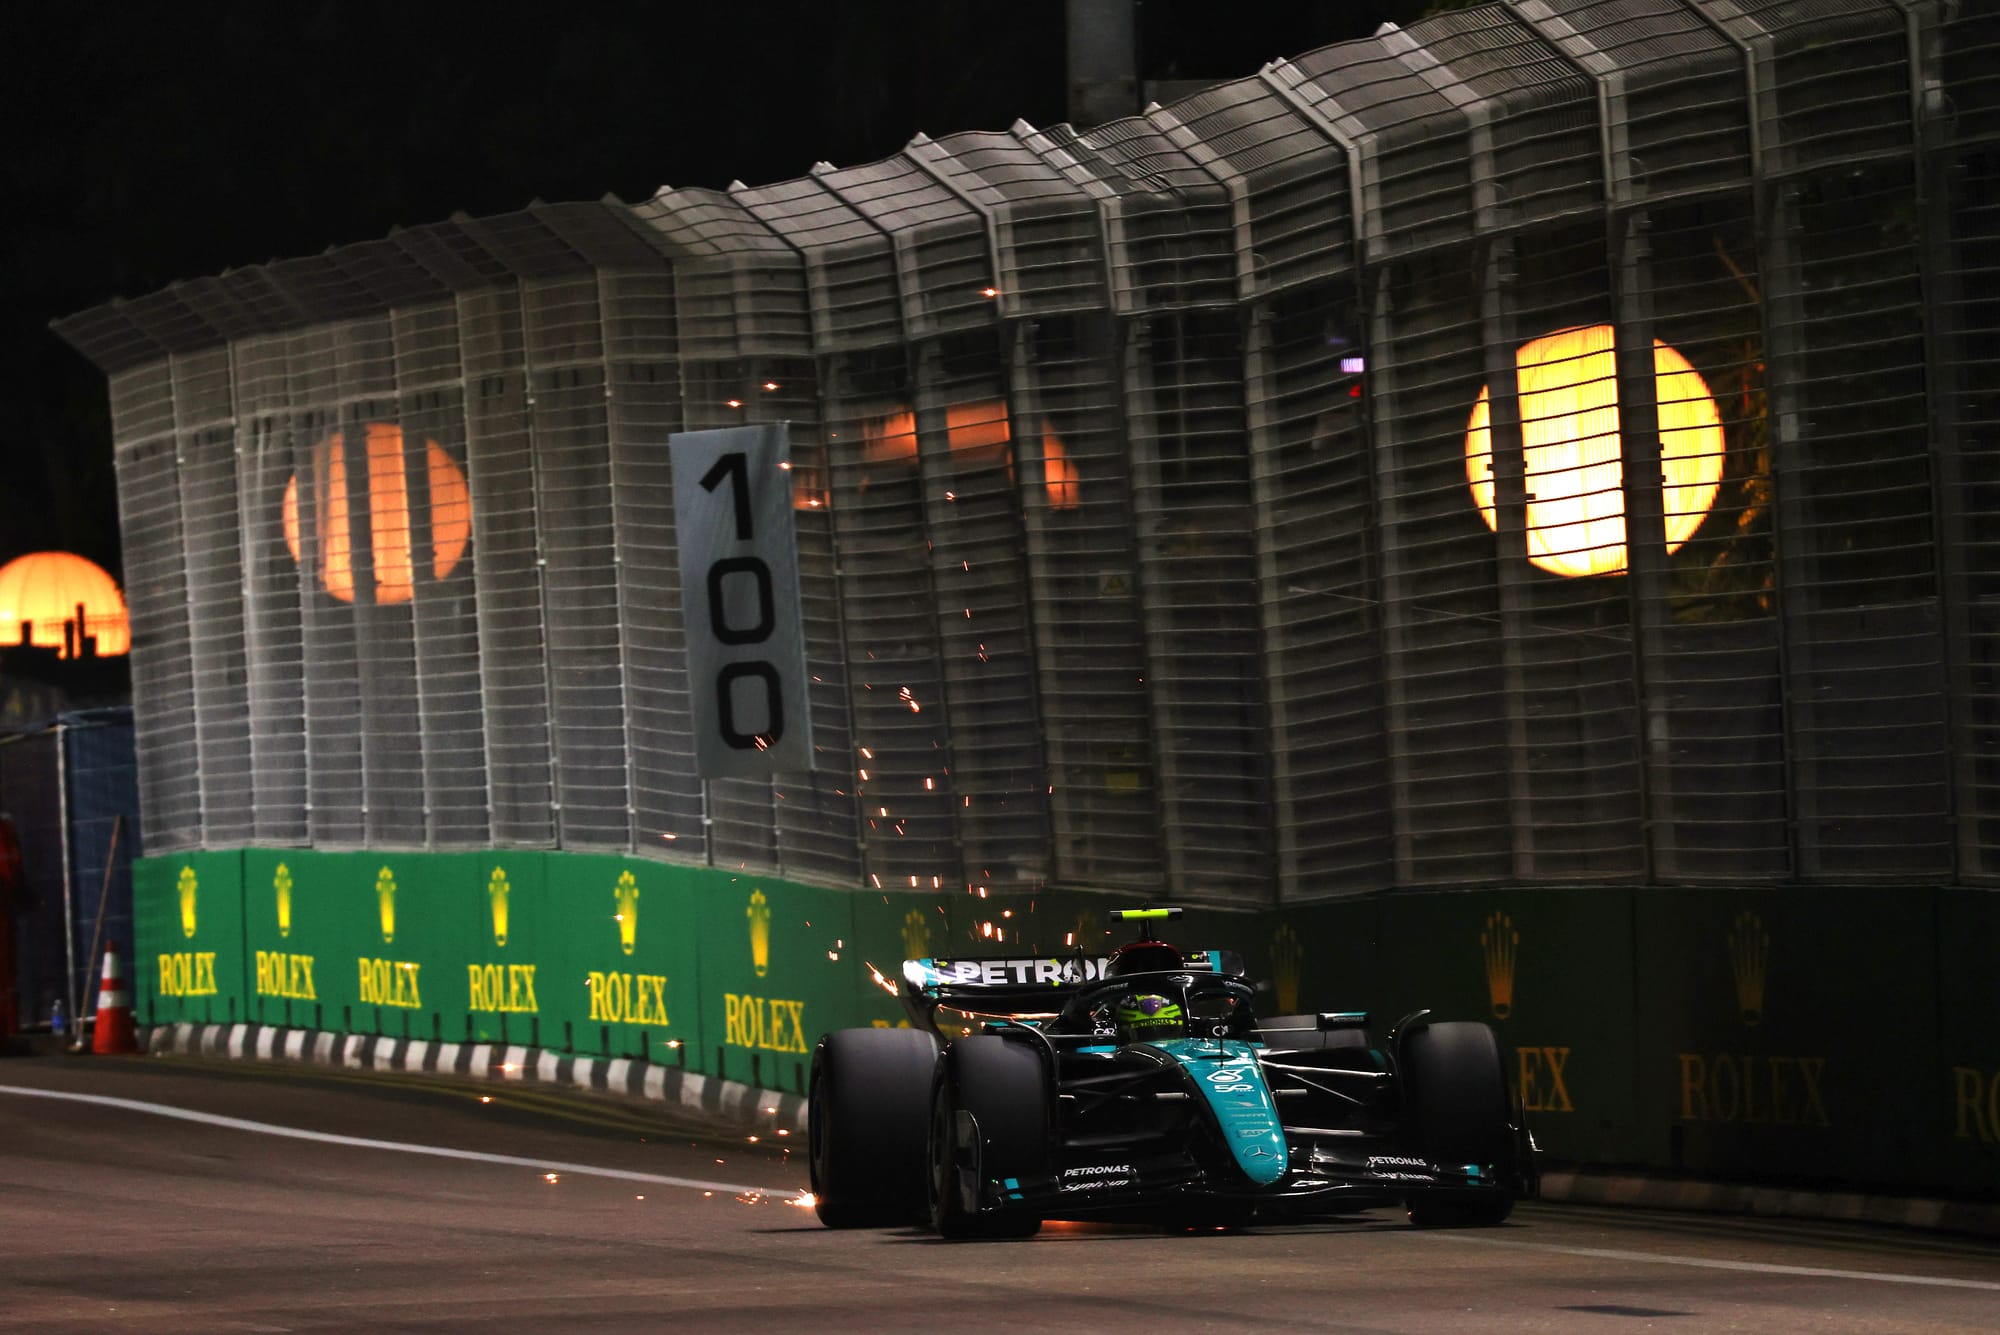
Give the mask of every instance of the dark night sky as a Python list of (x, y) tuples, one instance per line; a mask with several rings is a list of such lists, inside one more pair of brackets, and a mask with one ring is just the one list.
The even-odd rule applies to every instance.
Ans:
[[(50, 320), (120, 297), (137, 297), (175, 281), (384, 235), (393, 226), (511, 211), (534, 199), (646, 198), (661, 185), (710, 186), (794, 178), (820, 160), (852, 165), (890, 155), (913, 136), (1066, 119), (1062, 0), (676, 3), (398, 0), (196, 0), (174, 5), (100, 0), (12, 0), (0, 6), (0, 50), (6, 53), (5, 323), (0, 373), (16, 410), (0, 440), (0, 561), (43, 547), (77, 550), (118, 571), (118, 541), (104, 378), (46, 328)], [(1150, 0), (1142, 8), (1141, 77), (1222, 79), (1250, 73), (1267, 60), (1370, 31), (1397, 0), (1225, 6), (1205, 0)]]

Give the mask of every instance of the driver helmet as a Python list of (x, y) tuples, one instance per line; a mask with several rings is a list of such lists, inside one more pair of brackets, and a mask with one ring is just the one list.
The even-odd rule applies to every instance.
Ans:
[(1135, 994), (1119, 1000), (1114, 1011), (1114, 1019), (1121, 1042), (1139, 1042), (1182, 1036), (1186, 1030), (1182, 1006), (1166, 997), (1155, 994)]

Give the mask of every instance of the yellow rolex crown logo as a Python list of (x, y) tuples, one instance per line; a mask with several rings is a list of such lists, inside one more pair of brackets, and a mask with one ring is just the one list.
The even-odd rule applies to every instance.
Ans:
[(918, 909), (911, 909), (905, 915), (902, 932), (904, 959), (917, 959), (928, 958), (930, 954), (930, 930), (928, 920), (924, 912)]
[(292, 892), (293, 882), (287, 866), (281, 862), (276, 868), (273, 882), (277, 925), (280, 937), (288, 937), (291, 925)]
[(746, 913), (748, 919), (752, 959), (755, 972), (759, 978), (766, 976), (769, 964), (769, 928), (771, 913), (765, 894), (759, 889), (752, 892)]
[(1727, 941), (1740, 1017), (1744, 1024), (1755, 1027), (1762, 1019), (1770, 940), (1759, 915), (1745, 909), (1738, 914), (1728, 935)]
[(196, 900), (198, 885), (196, 874), (191, 866), (184, 866), (180, 871), (177, 884), (182, 929), (185, 937), (193, 937), (197, 931)]
[(1504, 1020), (1511, 1016), (1519, 936), (1509, 915), (1502, 910), (1488, 916), (1480, 938), (1484, 956), (1484, 966), (1492, 1012), (1496, 1018)]
[(622, 953), (632, 955), (636, 947), (636, 916), (640, 890), (637, 880), (631, 871), (623, 870), (614, 887), (614, 897), (618, 907), (616, 917)]
[(504, 869), (497, 866), (491, 874), (487, 889), (491, 906), (493, 930), (496, 946), (503, 947), (507, 944), (509, 911), (510, 885)]
[(396, 885), (391, 868), (383, 865), (378, 874), (375, 886), (378, 902), (382, 935), (385, 944), (393, 943), (395, 926), (395, 905)]
[(1302, 944), (1289, 924), (1278, 926), (1271, 939), (1272, 980), (1280, 1013), (1293, 1013), (1298, 1009), (1301, 969), (1304, 953)]

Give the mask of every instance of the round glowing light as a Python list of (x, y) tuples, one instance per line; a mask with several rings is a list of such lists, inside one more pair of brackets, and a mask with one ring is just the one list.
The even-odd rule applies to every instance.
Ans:
[[(412, 546), (410, 506), (401, 429), (391, 424), (371, 423), (366, 428), (368, 516), (376, 604), (407, 602), (413, 597), (415, 568)], [(346, 455), (343, 434), (336, 431), (313, 447), (312, 460), (321, 585), (333, 598), (352, 603), (355, 593)], [(455, 569), (465, 552), (471, 532), (471, 511), (465, 474), (440, 444), (426, 442), (433, 576), (442, 581)], [(288, 481), (281, 510), (285, 541), (295, 561), (302, 560), (297, 474)]]
[[(1527, 496), (1526, 521), (1529, 560), (1538, 568), (1563, 576), (1617, 573), (1628, 567), (1613, 328), (1598, 325), (1560, 331), (1523, 343), (1516, 356)], [(1666, 549), (1671, 554), (1688, 540), (1712, 506), (1722, 477), (1724, 443), (1718, 408), (1703, 378), (1676, 349), (1654, 340), (1654, 359), (1662, 459)], [(1489, 528), (1496, 528), (1488, 388), (1483, 387), (1473, 408), (1466, 437), (1466, 472), (1473, 499)]]
[[(49, 551), (26, 554), (0, 567), (0, 647), (21, 643), (23, 624), (29, 625), (28, 641), (35, 646), (55, 649), (62, 658), (82, 655), (81, 636), (95, 636), (97, 655), (109, 656), (129, 653), (130, 637), (127, 607), (113, 577), (90, 560), (70, 553)], [(83, 626), (72, 627), (81, 604)]]
[[(1002, 401), (952, 404), (946, 408), (946, 439), (953, 460), (963, 467), (1004, 467), (1012, 481), (1014, 459), (1007, 408)], [(863, 460), (870, 465), (913, 461), (919, 452), (914, 411), (900, 405), (885, 416), (867, 422), (864, 431)], [(1048, 419), (1043, 420), (1041, 437), (1044, 486), (1050, 509), (1075, 510), (1080, 503), (1080, 472)]]

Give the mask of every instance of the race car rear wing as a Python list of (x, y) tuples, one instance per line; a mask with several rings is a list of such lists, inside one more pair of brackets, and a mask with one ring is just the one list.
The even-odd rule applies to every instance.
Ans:
[[(1067, 958), (1007, 956), (913, 959), (904, 962), (899, 995), (914, 1024), (933, 1029), (936, 1010), (949, 1009), (977, 1015), (1019, 1018), (1054, 1015), (1071, 996), (1104, 978), (1108, 957), (1087, 957), (1079, 950)], [(1184, 953), (1184, 966), (1189, 973), (1215, 973), (1241, 977), (1245, 970), (1237, 952), (1210, 950)]]

